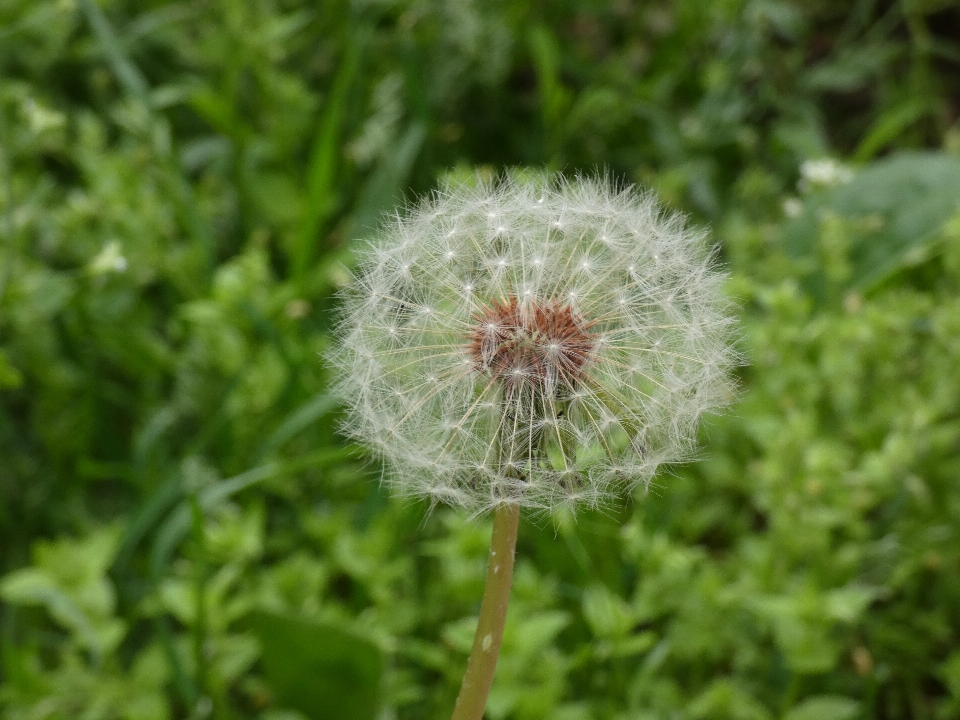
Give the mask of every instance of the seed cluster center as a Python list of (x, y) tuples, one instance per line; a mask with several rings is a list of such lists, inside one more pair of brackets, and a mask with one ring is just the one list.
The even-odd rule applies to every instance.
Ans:
[(475, 370), (489, 374), (502, 382), (509, 393), (525, 387), (541, 390), (554, 394), (561, 388), (572, 389), (577, 385), (594, 349), (595, 337), (590, 331), (591, 323), (586, 321), (568, 304), (558, 300), (521, 302), (515, 297), (495, 301), (473, 317), (475, 323), (469, 334), (468, 351), (475, 362)]

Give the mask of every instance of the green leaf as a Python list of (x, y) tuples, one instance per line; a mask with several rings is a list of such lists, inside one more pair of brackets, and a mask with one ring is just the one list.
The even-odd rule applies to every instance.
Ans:
[[(152, 571), (156, 580), (160, 578), (175, 549), (188, 532), (191, 522), (191, 513), (189, 503), (184, 500), (170, 515), (158, 531), (152, 548), (151, 561)], [(198, 492), (198, 501), (202, 510), (211, 510), (235, 494), (280, 472), (284, 467), (277, 463), (267, 463), (261, 466), (216, 483)]]
[(81, 643), (88, 647), (94, 655), (95, 662), (99, 663), (103, 652), (103, 647), (97, 632), (87, 615), (83, 611), (57, 584), (56, 580), (45, 571), (35, 568), (25, 568), (5, 576), (0, 583), (0, 598), (9, 603), (17, 605), (39, 605), (45, 607), (52, 617), (63, 627), (76, 634)]
[(727, 678), (722, 678), (713, 681), (705, 692), (693, 700), (689, 708), (690, 717), (695, 720), (770, 720), (771, 716), (770, 712), (743, 687)]
[(561, 136), (566, 118), (566, 112), (570, 104), (571, 94), (563, 85), (561, 79), (561, 66), (562, 52), (559, 43), (550, 28), (543, 25), (537, 25), (530, 30), (528, 38), (529, 47), (538, 82), (543, 126), (548, 145), (547, 151), (553, 156), (560, 150)]
[(262, 653), (261, 659), (267, 679), (279, 704), (301, 712), (311, 719), (336, 718), (340, 720), (369, 720), (376, 717), (379, 709), (383, 659), (381, 651), (372, 641), (341, 627), (265, 612), (254, 614), (253, 627), (260, 641)]
[[(565, 612), (559, 611), (542, 611), (524, 619), (523, 624), (519, 623), (510, 628), (509, 649), (519, 655), (525, 655), (534, 656), (542, 651), (555, 641), (556, 636), (568, 626), (570, 621), (569, 615)], [(473, 622), (471, 630), (475, 631), (477, 620), (472, 618)]]
[(634, 622), (629, 606), (619, 597), (613, 594), (605, 585), (595, 584), (585, 590), (583, 598), (583, 612), (586, 620), (594, 634), (599, 637), (612, 639), (625, 637), (629, 632)]
[[(218, 481), (202, 489), (198, 494), (199, 506), (205, 511), (211, 511), (236, 494), (267, 479), (286, 473), (293, 473), (311, 467), (330, 465), (340, 462), (355, 454), (356, 450), (354, 446), (326, 448), (295, 458), (286, 463), (268, 462), (230, 478)], [(151, 552), (151, 570), (155, 582), (159, 580), (170, 561), (176, 548), (188, 532), (191, 521), (189, 502), (183, 499), (168, 515), (156, 533)]]
[(876, 589), (864, 586), (852, 585), (832, 591), (827, 594), (825, 610), (828, 616), (839, 621), (849, 623), (854, 622), (861, 617), (866, 608), (877, 598), (879, 593)]
[(845, 238), (832, 238), (831, 243), (843, 240), (849, 244), (849, 288), (865, 291), (874, 287), (906, 265), (923, 258), (945, 223), (960, 210), (960, 159), (941, 153), (902, 153), (866, 166), (857, 173), (852, 181), (811, 197), (807, 202), (804, 212), (784, 229), (784, 246), (792, 256), (807, 263), (812, 269), (807, 279), (808, 290), (820, 299), (824, 298), (825, 272), (818, 256), (824, 220), (840, 219), (841, 228), (831, 227), (831, 231), (847, 234)]
[(854, 153), (853, 160), (860, 162), (864, 162), (870, 159), (892, 142), (906, 129), (926, 114), (929, 108), (929, 103), (925, 100), (910, 100), (882, 114), (873, 124)]
[(372, 174), (363, 191), (346, 229), (346, 238), (351, 238), (354, 233), (369, 231), (377, 225), (385, 211), (401, 200), (402, 185), (408, 176), (426, 138), (426, 127), (420, 120), (414, 120), (407, 128), (397, 141), (395, 151), (385, 157), (381, 163)]
[(786, 713), (783, 720), (851, 720), (859, 714), (860, 704), (856, 701), (842, 696), (824, 695), (810, 698), (802, 702)]
[(299, 408), (284, 420), (280, 425), (265, 441), (258, 452), (258, 458), (267, 458), (271, 457), (289, 440), (318, 419), (324, 416), (336, 408), (338, 401), (328, 394), (320, 394), (315, 397)]
[(125, 53), (110, 23), (100, 8), (91, 0), (80, 0), (80, 6), (92, 28), (103, 53), (119, 83), (128, 94), (141, 100), (145, 101), (149, 86), (143, 75)]
[(355, 90), (356, 79), (369, 34), (365, 28), (360, 28), (353, 33), (333, 84), (312, 145), (306, 177), (306, 193), (303, 206), (304, 212), (293, 257), (293, 271), (295, 276), (300, 276), (307, 268), (313, 256), (318, 233), (334, 211), (342, 130), (350, 93)]
[(954, 651), (950, 655), (940, 666), (940, 677), (942, 678), (952, 697), (956, 698), (960, 698), (960, 651)]
[(18, 388), (22, 384), (23, 378), (22, 374), (10, 361), (3, 349), (0, 349), (0, 388)]

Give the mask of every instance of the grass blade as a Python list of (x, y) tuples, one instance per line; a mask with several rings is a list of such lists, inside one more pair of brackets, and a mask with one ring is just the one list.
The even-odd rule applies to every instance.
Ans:
[(296, 244), (293, 251), (292, 266), (294, 278), (301, 278), (312, 260), (319, 232), (335, 210), (335, 195), (334, 186), (340, 148), (340, 141), (348, 97), (355, 84), (355, 78), (359, 69), (361, 55), (367, 41), (368, 32), (364, 29), (355, 33), (350, 40), (321, 119), (311, 150), (306, 179), (306, 190), (303, 203), (303, 216)]

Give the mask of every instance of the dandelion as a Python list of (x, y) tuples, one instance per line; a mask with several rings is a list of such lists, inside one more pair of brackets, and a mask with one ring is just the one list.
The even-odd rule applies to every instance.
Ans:
[(688, 229), (680, 217), (663, 213), (653, 195), (616, 187), (602, 178), (514, 175), (490, 182), (445, 186), (405, 214), (396, 216), (361, 255), (357, 279), (347, 291), (332, 363), (339, 370), (336, 391), (347, 407), (344, 431), (372, 448), (385, 461), (384, 481), (400, 494), (465, 508), (475, 513), (496, 510), (487, 586), (477, 633), (455, 718), (481, 717), (496, 660), (510, 583), (519, 507), (545, 512), (561, 507), (598, 506), (649, 482), (660, 465), (689, 458), (700, 414), (725, 402), (730, 396), (729, 370), (737, 358), (731, 344), (732, 315), (719, 287), (723, 279), (700, 231)]
[(482, 512), (506, 504), (549, 510), (564, 505), (597, 505), (650, 480), (660, 464), (684, 459), (692, 448), (697, 418), (729, 396), (728, 369), (735, 358), (729, 342), (731, 319), (718, 287), (722, 279), (704, 245), (702, 232), (686, 229), (680, 217), (663, 215), (652, 196), (614, 189), (602, 179), (511, 178), (494, 183), (445, 187), (405, 216), (396, 218), (362, 256), (358, 277), (346, 294), (334, 363), (338, 369), (337, 393), (349, 406), (345, 431), (374, 449), (387, 464), (385, 479), (397, 492)]

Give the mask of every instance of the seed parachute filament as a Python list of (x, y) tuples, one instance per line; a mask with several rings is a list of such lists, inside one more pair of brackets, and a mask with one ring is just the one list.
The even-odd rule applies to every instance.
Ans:
[(687, 227), (681, 217), (662, 212), (655, 197), (598, 178), (511, 174), (493, 181), (448, 184), (387, 225), (362, 253), (355, 281), (346, 291), (332, 363), (338, 371), (335, 391), (348, 407), (343, 431), (372, 448), (385, 462), (384, 480), (400, 493), (482, 512), (507, 504), (549, 510), (566, 505), (601, 506), (623, 492), (648, 483), (660, 464), (685, 460), (694, 447), (699, 416), (732, 398), (731, 367), (739, 361), (732, 345), (732, 312), (719, 287), (724, 279), (701, 232)]

